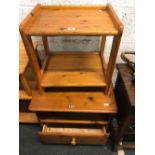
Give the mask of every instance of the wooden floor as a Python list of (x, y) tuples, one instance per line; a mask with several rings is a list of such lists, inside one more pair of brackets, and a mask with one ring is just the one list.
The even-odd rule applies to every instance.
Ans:
[(84, 52), (74, 53), (70, 52), (64, 53), (57, 53), (50, 55), (42, 78), (41, 85), (43, 87), (71, 87), (79, 87), (77, 86), (86, 87), (99, 87), (97, 86), (102, 87), (106, 86), (104, 72), (103, 70), (99, 53), (95, 52), (90, 53)]

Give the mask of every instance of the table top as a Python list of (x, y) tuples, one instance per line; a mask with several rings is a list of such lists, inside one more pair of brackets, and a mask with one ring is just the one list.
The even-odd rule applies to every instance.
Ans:
[(135, 106), (135, 86), (132, 82), (132, 72), (133, 72), (132, 70), (128, 65), (124, 64), (117, 64), (117, 68), (120, 76), (122, 80), (128, 95), (130, 102), (132, 106)]
[(123, 26), (121, 22), (117, 16), (111, 5), (99, 6), (46, 6), (38, 4), (23, 21), (20, 25), (21, 30), (23, 30), (25, 34), (34, 35), (88, 35), (102, 35), (104, 34), (109, 35), (117, 35), (117, 34), (122, 32), (123, 30)]

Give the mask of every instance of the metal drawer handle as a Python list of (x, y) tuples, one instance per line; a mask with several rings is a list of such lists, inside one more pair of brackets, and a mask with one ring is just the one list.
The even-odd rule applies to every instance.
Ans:
[(76, 145), (77, 144), (76, 139), (74, 136), (71, 141), (72, 146), (73, 145)]

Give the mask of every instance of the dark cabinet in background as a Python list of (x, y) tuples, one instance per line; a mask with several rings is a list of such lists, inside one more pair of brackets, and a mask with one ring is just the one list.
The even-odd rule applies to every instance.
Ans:
[(118, 106), (118, 112), (117, 116), (113, 119), (112, 124), (112, 136), (114, 144), (115, 145), (113, 145), (115, 149), (122, 143), (122, 147), (125, 148), (134, 148), (135, 134), (135, 87), (132, 81), (132, 69), (125, 64), (119, 64), (117, 65), (118, 73), (117, 79), (115, 87), (115, 93), (116, 99)]

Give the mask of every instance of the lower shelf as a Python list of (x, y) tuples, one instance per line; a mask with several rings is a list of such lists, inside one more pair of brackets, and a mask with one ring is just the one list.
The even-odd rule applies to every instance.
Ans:
[(100, 87), (104, 88), (106, 85), (104, 71), (99, 53), (97, 52), (53, 52), (48, 56), (47, 63), (45, 60), (45, 66), (44, 71), (41, 82), (41, 86), (45, 88), (50, 87), (80, 87), (78, 86), (85, 87)]
[(82, 144), (96, 144), (94, 145), (101, 144), (105, 144), (109, 136), (109, 132), (108, 134), (105, 128), (106, 127), (100, 128), (76, 128), (72, 127), (68, 128), (54, 127), (50, 127), (46, 125), (43, 125), (43, 128), (41, 132), (39, 132), (39, 136), (40, 136), (42, 142), (48, 144), (69, 144), (73, 145)]
[(35, 113), (29, 112), (19, 112), (19, 122), (22, 123), (39, 123), (38, 119)]

